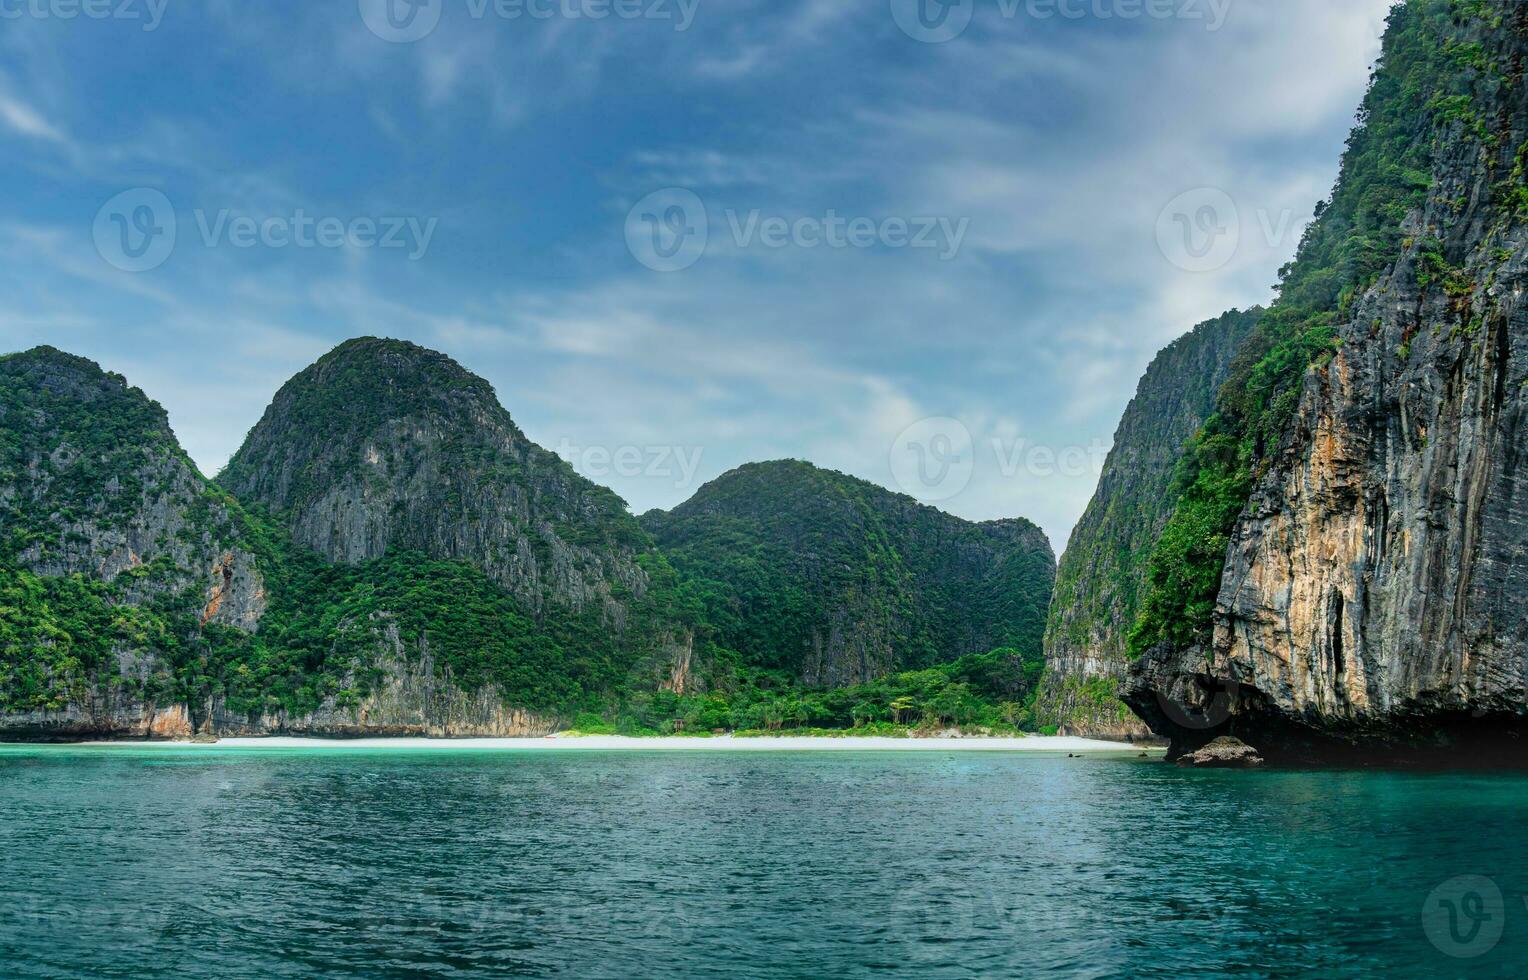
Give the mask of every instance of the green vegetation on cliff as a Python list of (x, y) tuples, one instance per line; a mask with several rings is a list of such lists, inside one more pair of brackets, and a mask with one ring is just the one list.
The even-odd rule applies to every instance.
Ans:
[[(505, 704), (548, 712), (607, 706), (627, 682), (632, 658), (591, 613), (534, 618), (525, 604), (470, 564), (398, 549), (356, 564), (332, 564), (294, 540), (282, 524), (202, 478), (177, 444), (162, 407), (88, 360), (44, 348), (0, 359), (0, 615), (0, 712), (76, 711), (112, 713), (139, 703), (188, 704), (194, 715), (214, 703), (239, 716), (305, 715), (326, 705), (357, 705), (383, 680), (391, 660), (430, 658), (437, 676), (468, 691), (491, 686)], [(657, 556), (641, 556), (653, 586), (626, 600), (635, 618), (651, 623), (664, 602), (670, 621), (681, 612), (674, 577)], [(247, 555), (258, 576), (234, 584), (220, 577), (225, 555)], [(646, 541), (634, 519), (619, 509), (611, 522), (587, 521), (589, 528), (617, 527), (624, 537)], [(596, 515), (609, 516), (608, 492), (590, 485), (586, 497)], [(339, 394), (359, 405), (357, 390)], [(248, 616), (231, 616), (242, 601)]]
[[(490, 687), (505, 704), (550, 714), (605, 707), (638, 680), (660, 681), (663, 670), (641, 670), (690, 642), (697, 629), (674, 576), (618, 495), (577, 475), (567, 463), (525, 438), (487, 384), (445, 355), (401, 341), (361, 337), (338, 346), (284, 385), (219, 480), (248, 505), (260, 508), (291, 537), (288, 577), (304, 577), (303, 606), (287, 611), (278, 601), (261, 633), (277, 637), (270, 648), (282, 670), (295, 663), (289, 651), (322, 649), (347, 671), (343, 700), (364, 697), (367, 677), (380, 677), (376, 649), (402, 645), (411, 659), (428, 655), (443, 678), (469, 691)], [(313, 565), (309, 549), (331, 562)], [(317, 663), (316, 653), (295, 662)]]
[[(795, 543), (812, 541), (827, 595), (806, 595), (776, 540), (691, 539), (687, 559), (736, 549), (759, 582), (682, 576), (615, 495), (580, 478), (563, 462), (523, 438), (484, 383), (439, 354), (396, 341), (351, 341), (287, 385), (226, 474), (242, 497), (202, 477), (179, 447), (161, 407), (89, 361), (46, 349), (0, 358), (0, 672), (0, 712), (25, 726), (48, 714), (81, 718), (79, 731), (113, 731), (140, 724), (150, 710), (185, 705), (195, 726), (218, 718), (268, 731), (302, 719), (350, 719), (406, 675), (433, 677), (440, 691), (482, 695), (505, 708), (638, 731), (816, 726), (1013, 725), (1038, 672), (1040, 617), (1050, 585), (1051, 553), (1037, 529), (1023, 521), (974, 526), (838, 475), (782, 484), (780, 508), (830, 520)], [(769, 647), (815, 614), (838, 618), (810, 682), (800, 641), (781, 655)], [(834, 666), (840, 641), (860, 651), (851, 667)]]
[(61, 710), (87, 699), (101, 673), (112, 668), (118, 648), (145, 644), (156, 624), (134, 608), (113, 606), (107, 586), (80, 576), (45, 577), (0, 564), (0, 710)]
[(93, 363), (47, 346), (0, 358), (0, 510), (3, 556), (13, 557), (25, 549), (45, 549), (57, 544), (64, 528), (85, 517), (109, 527), (119, 525), (139, 507), (145, 488), (140, 478), (146, 458), (180, 453), (163, 410), (118, 375), (106, 375)]
[(868, 681), (897, 670), (920, 669), (999, 648), (1013, 648), (1034, 664), (1041, 661), (1043, 627), (1054, 575), (1054, 557), (1042, 531), (1025, 520), (972, 524), (861, 480), (795, 460), (747, 465), (718, 478), (671, 512), (646, 514), (643, 520), (678, 571), (693, 584), (720, 646), (736, 652), (748, 667), (784, 671), (810, 685), (831, 687)]
[(0, 711), (56, 710), (109, 699), (125, 689), (132, 695), (175, 694), (173, 663), (186, 659), (202, 629), (201, 616), (207, 601), (194, 584), (239, 537), (233, 516), (208, 498), (208, 489), (177, 444), (163, 409), (117, 375), (103, 372), (95, 363), (46, 347), (0, 358), (0, 641)]
[(1264, 312), (1257, 309), (1229, 313), (1200, 325), (1160, 352), (1149, 366), (1121, 420), (1097, 488), (1061, 559), (1045, 640), (1047, 671), (1036, 712), (1042, 725), (1068, 726), (1069, 730), (1118, 734), (1141, 726), (1114, 696), (1128, 663), (1128, 633), (1138, 614), (1149, 558), (1177, 502), (1173, 478), (1185, 445), (1210, 415), (1234, 356)]
[(1232, 529), (1276, 451), (1297, 406), (1307, 369), (1333, 353), (1339, 326), (1356, 301), (1401, 254), (1406, 244), (1405, 221), (1426, 201), (1442, 132), (1461, 132), (1465, 139), (1491, 139), (1488, 120), (1477, 119), (1472, 109), (1477, 89), (1502, 84), (1502, 73), (1469, 38), (1486, 21), (1501, 17), (1501, 5), (1480, 0), (1413, 0), (1392, 10), (1381, 59), (1348, 144), (1332, 199), (1319, 207), (1293, 262), (1282, 271), (1278, 298), (1239, 354), (1220, 393), (1215, 413), (1188, 446), (1176, 480), (1181, 500), (1150, 559), (1146, 596), (1131, 638), (1131, 652), (1137, 656), (1162, 643), (1181, 649), (1208, 642)]
[(602, 705), (625, 677), (626, 664), (608, 655), (591, 623), (571, 618), (543, 628), (530, 619), (520, 602), (467, 563), (432, 559), (414, 552), (397, 552), (356, 565), (334, 565), (285, 543), (281, 587), (257, 635), (230, 633), (220, 638), (225, 661), (205, 693), (222, 696), (231, 712), (241, 715), (312, 713), (331, 697), (341, 706), (358, 704), (386, 680), (395, 660), (416, 663), (427, 656), (437, 677), (468, 692), (490, 687), (504, 704), (550, 714)]

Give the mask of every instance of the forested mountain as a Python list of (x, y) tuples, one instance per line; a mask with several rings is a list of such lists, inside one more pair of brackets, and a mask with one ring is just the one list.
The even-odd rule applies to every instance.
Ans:
[(527, 440), (498, 401), (490, 385), (444, 355), (401, 341), (364, 338), (344, 343), (284, 385), (218, 480), (244, 502), (263, 506), (288, 524), (296, 541), (335, 562), (359, 563), (399, 550), (470, 563), (510, 591), (532, 611), (558, 608), (595, 615), (604, 624), (621, 629), (631, 600), (647, 590), (647, 576), (636, 560), (651, 544), (617, 495), (577, 475), (568, 463)]
[(634, 684), (662, 684), (664, 666), (689, 651), (694, 629), (669, 607), (678, 593), (674, 577), (620, 500), (523, 438), (483, 382), (440, 355), (403, 343), (367, 339), (345, 344), (285, 387), (225, 474), (249, 504), (199, 475), (179, 447), (158, 404), (87, 361), (44, 348), (0, 360), (5, 540), (0, 728), (46, 736), (236, 732), (518, 734), (548, 731), (577, 710), (608, 709)]
[[(662, 662), (689, 653), (694, 627), (675, 611), (675, 579), (619, 496), (576, 474), (568, 463), (526, 439), (487, 383), (444, 355), (403, 341), (362, 338), (344, 343), (285, 384), (219, 479), (242, 501), (263, 509), (289, 530), (294, 543), (338, 564), (365, 568), (406, 555), (431, 563), (455, 563), (486, 579), (513, 600), (518, 643), (500, 647), (501, 693), (535, 709), (593, 708), (609, 702), (645, 662), (658, 682)], [(406, 582), (409, 569), (394, 569), (391, 577)]]
[(176, 442), (163, 410), (118, 375), (105, 373), (93, 363), (48, 347), (0, 357), (0, 730), (175, 731), (186, 728), (185, 706), (198, 695), (207, 636), (253, 633), (267, 608), (267, 591), (247, 526), (236, 504), (199, 474)]
[(797, 460), (746, 465), (711, 482), (670, 513), (651, 512), (642, 519), (678, 571), (696, 587), (719, 645), (737, 652), (750, 666), (787, 671), (812, 687), (832, 687), (866, 682), (893, 671), (919, 669), (999, 648), (1016, 650), (1026, 664), (1038, 664), (1054, 572), (1054, 555), (1040, 528), (1024, 520), (972, 524), (867, 482)]

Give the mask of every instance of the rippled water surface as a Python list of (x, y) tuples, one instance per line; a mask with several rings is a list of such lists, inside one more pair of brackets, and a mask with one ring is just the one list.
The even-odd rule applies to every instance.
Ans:
[(741, 977), (1278, 976), (1525, 976), (1528, 965), (1528, 780), (1517, 776), (1356, 773), (1195, 773), (1141, 760), (994, 754), (556, 753), (102, 747), (0, 748), (0, 974), (7, 976), (410, 976)]

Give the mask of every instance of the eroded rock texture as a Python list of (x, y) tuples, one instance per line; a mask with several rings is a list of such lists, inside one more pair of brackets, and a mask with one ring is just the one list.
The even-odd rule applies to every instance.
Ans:
[(183, 648), (207, 624), (252, 633), (258, 629), (267, 604), (265, 579), (244, 539), (232, 502), (200, 475), (177, 444), (161, 406), (92, 362), (47, 347), (0, 358), (0, 608), (0, 731), (159, 732), (175, 728), (174, 709), (157, 693), (170, 684), (172, 652)]
[(0, 474), (0, 505), (13, 562), (40, 576), (82, 575), (108, 583), (121, 583), (125, 597), (137, 603), (174, 592), (196, 602), (201, 618), (254, 631), (264, 610), (264, 588), (252, 554), (243, 546), (227, 501), (198, 472), (178, 446), (162, 408), (117, 375), (108, 374), (92, 362), (49, 348), (40, 348), (0, 359), (0, 381), (9, 396), (0, 400), (0, 423), (6, 430), (4, 472)]
[(527, 439), (500, 405), (490, 385), (444, 355), (402, 341), (362, 338), (345, 343), (285, 384), (219, 479), (243, 502), (261, 504), (288, 523), (295, 540), (336, 562), (356, 563), (399, 549), (471, 563), (516, 596), (538, 617), (553, 609), (596, 613), (609, 629), (625, 628), (629, 597), (640, 597), (648, 582), (635, 557), (649, 542), (616, 494), (579, 477), (566, 462)]
[(1528, 314), (1523, 295), (1528, 258), (1523, 167), (1528, 151), (1528, 93), (1523, 84), (1528, 12), (1522, 5), (1456, 3), (1452, 27), (1437, 43), (1468, 58), (1453, 86), (1469, 100), (1438, 111), (1426, 208), (1409, 216), (1401, 256), (1340, 318), (1340, 346), (1306, 376), (1292, 423), (1233, 532), (1210, 649), (1155, 650), (1139, 665), (1130, 703), (1183, 750), (1229, 729), (1273, 757), (1404, 759), (1454, 747), (1456, 762), (1506, 756), (1522, 761), (1528, 696), (1528, 439)]
[(1137, 614), (1149, 556), (1175, 505), (1174, 475), (1184, 444), (1208, 418), (1233, 356), (1256, 323), (1261, 311), (1231, 312), (1200, 325), (1159, 353), (1148, 369), (1122, 419), (1096, 491), (1061, 560), (1045, 638), (1046, 672), (1035, 710), (1039, 724), (1058, 727), (1063, 733), (1114, 739), (1148, 736), (1148, 729), (1117, 697), (1128, 666), (1128, 636)]

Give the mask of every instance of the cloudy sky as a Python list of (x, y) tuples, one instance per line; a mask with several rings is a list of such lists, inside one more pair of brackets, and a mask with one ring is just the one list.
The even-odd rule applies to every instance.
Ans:
[(1316, 202), (1327, 194), (1374, 56), (1389, 0), (973, 0), (721, 0), (85, 0), (6, 0), (0, 37), (0, 159), (10, 188), (0, 206), (0, 349), (49, 344), (94, 358), (161, 400), (188, 451), (208, 474), (220, 469), (284, 379), (348, 336), (395, 336), (446, 351), (490, 381), (525, 432), (643, 509), (678, 504), (705, 481), (746, 461), (795, 456), (907, 491), (969, 519), (1029, 516), (1061, 545), (1087, 502), (1120, 413), (1154, 352), (1200, 320), (1266, 299)]

